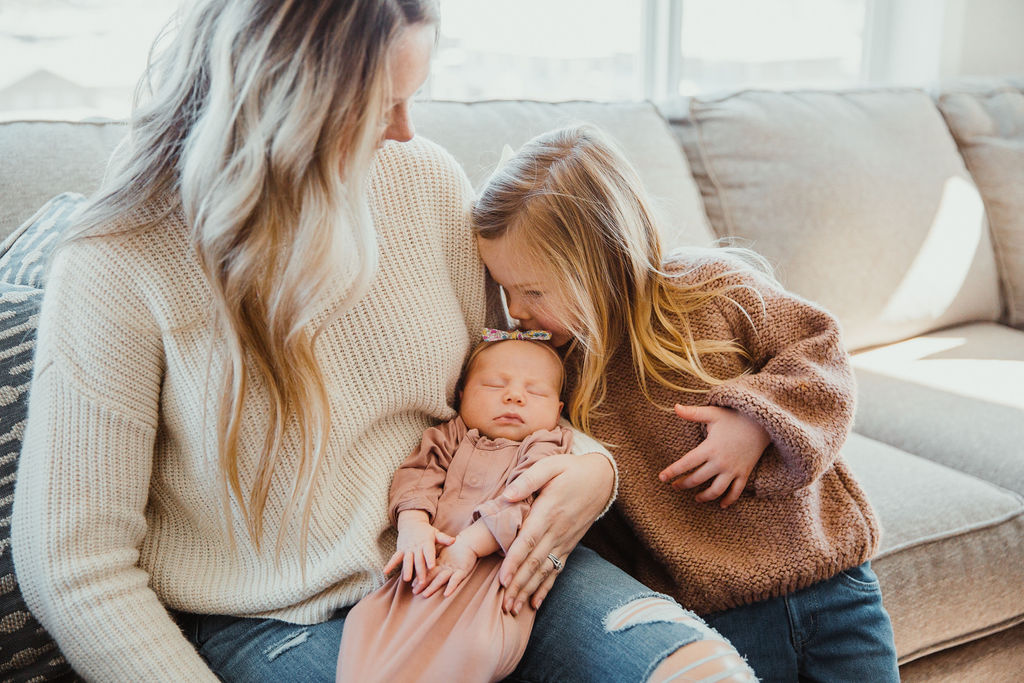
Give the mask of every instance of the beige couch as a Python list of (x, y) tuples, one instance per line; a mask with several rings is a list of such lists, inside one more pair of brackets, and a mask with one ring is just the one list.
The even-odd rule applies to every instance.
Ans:
[[(516, 147), (532, 135), (571, 120), (590, 120), (612, 132), (638, 167), (661, 211), (668, 244), (709, 243), (730, 235), (767, 255), (788, 287), (827, 306), (840, 317), (857, 368), (860, 392), (855, 430), (844, 451), (880, 515), (884, 529), (882, 549), (874, 563), (892, 617), (903, 678), (909, 681), (1019, 681), (1024, 665), (1024, 161), (1024, 92), (1006, 81), (931, 93), (910, 89), (773, 93), (751, 91), (691, 100), (664, 119), (648, 104), (498, 102), (418, 104), (414, 113), (420, 132), (452, 150), (476, 184), (488, 176), (505, 142)], [(0, 237), (11, 231), (48, 198), (62, 191), (91, 192), (101, 175), (106, 156), (125, 131), (118, 123), (0, 123)]]

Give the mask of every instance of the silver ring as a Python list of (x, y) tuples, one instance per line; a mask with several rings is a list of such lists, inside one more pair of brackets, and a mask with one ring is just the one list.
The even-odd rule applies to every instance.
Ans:
[(547, 557), (553, 564), (555, 572), (560, 572), (564, 565), (562, 561), (558, 557), (551, 553), (549, 553)]

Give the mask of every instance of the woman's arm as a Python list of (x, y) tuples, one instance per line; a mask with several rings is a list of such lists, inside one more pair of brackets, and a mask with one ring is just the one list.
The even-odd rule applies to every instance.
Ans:
[(599, 443), (577, 431), (574, 435), (572, 454), (552, 455), (531, 466), (509, 486), (504, 495), (510, 501), (523, 500), (536, 494), (533, 504), (515, 540), (507, 550), (498, 578), (506, 588), (503, 608), (517, 614), (528, 598), (535, 609), (540, 606), (558, 575), (548, 555), (553, 554), (564, 562), (594, 521), (604, 514), (613, 501), (617, 487), (617, 471), (611, 457)]
[(12, 538), (18, 579), (27, 604), (55, 639), (75, 671), (89, 680), (217, 681), (150, 588), (150, 575), (137, 565), (146, 530), (145, 510), (148, 502), (164, 362), (161, 335), (133, 283), (133, 269), (104, 247), (106, 240), (82, 240), (61, 251), (52, 268), (41, 314), (29, 413), (14, 500)]

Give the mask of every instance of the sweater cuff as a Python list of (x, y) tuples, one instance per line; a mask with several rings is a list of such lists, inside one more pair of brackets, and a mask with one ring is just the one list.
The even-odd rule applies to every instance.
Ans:
[(599, 519), (607, 513), (617, 498), (619, 482), (619, 473), (615, 459), (605, 447), (597, 440), (579, 430), (573, 428), (565, 418), (561, 418), (559, 424), (573, 430), (573, 438), (571, 452), (576, 455), (597, 453), (607, 458), (612, 467), (614, 476), (612, 493), (597, 519)]
[(391, 512), (391, 525), (397, 529), (398, 516), (402, 512), (408, 510), (421, 510), (427, 513), (430, 523), (433, 524), (433, 520), (436, 512), (437, 501), (425, 496), (417, 496), (403, 501), (396, 505)]

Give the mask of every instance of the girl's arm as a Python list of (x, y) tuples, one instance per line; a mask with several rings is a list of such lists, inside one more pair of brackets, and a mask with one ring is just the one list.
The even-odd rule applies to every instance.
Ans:
[(61, 248), (49, 274), (40, 320), (28, 420), (19, 465), (12, 519), (12, 547), (19, 583), (28, 607), (54, 638), (74, 669), (87, 680), (217, 681), (151, 589), (151, 576), (137, 565), (145, 532), (164, 363), (161, 333), (136, 285), (139, 271), (103, 239), (86, 239)]
[(782, 288), (775, 280), (748, 268), (742, 275), (729, 276), (731, 282), (743, 286), (729, 293), (736, 303), (719, 302), (719, 308), (736, 338), (752, 354), (754, 363), (752, 372), (712, 388), (707, 396), (709, 405), (735, 410), (764, 429), (771, 441), (757, 462), (750, 478), (750, 487), (757, 496), (787, 495), (814, 482), (832, 465), (852, 426), (855, 400), (854, 377), (837, 320), (822, 308)]

